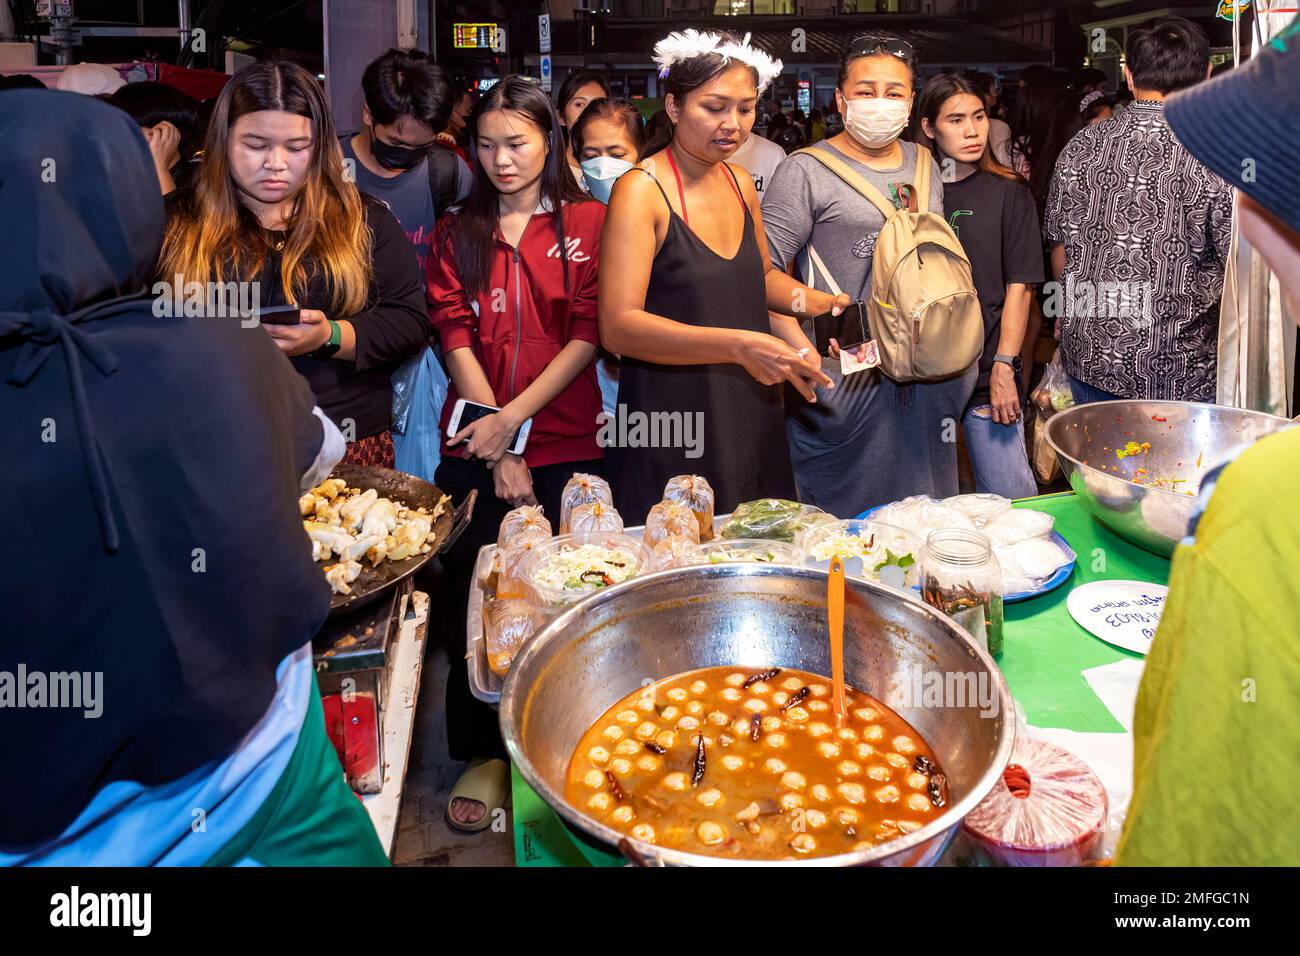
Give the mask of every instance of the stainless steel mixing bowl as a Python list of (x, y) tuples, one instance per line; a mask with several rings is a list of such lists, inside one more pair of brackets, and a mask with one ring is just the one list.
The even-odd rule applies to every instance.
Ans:
[[(710, 666), (799, 668), (823, 675), (831, 674), (826, 609), (827, 574), (816, 569), (748, 563), (671, 569), (631, 580), (583, 600), (550, 623), (516, 656), (501, 695), (500, 724), (509, 755), (524, 778), (572, 828), (612, 852), (623, 836), (564, 800), (566, 767), (582, 735), (609, 707), (647, 682)], [(798, 865), (927, 865), (940, 855), (959, 822), (987, 793), (1008, 762), (1014, 736), (1013, 702), (1001, 673), (986, 652), (949, 619), (911, 596), (876, 583), (847, 579), (844, 658), (847, 684), (879, 699), (908, 721), (930, 744), (950, 782), (949, 806), (918, 831), (858, 852), (802, 861)], [(648, 863), (675, 865), (756, 865), (762, 861), (727, 860), (632, 841)], [(947, 685), (951, 690), (940, 699), (924, 689)]]
[[(1187, 532), (1202, 477), (1233, 447), (1256, 439), (1287, 424), (1289, 420), (1264, 413), (1204, 403), (1143, 400), (1122, 400), (1071, 406), (1051, 417), (1045, 436), (1058, 458), (1069, 483), (1091, 513), (1121, 537), (1145, 549), (1169, 558)], [(1144, 454), (1119, 458), (1115, 453), (1129, 442), (1150, 443), (1150, 449)], [(1151, 481), (1166, 479), (1165, 487), (1152, 487)]]

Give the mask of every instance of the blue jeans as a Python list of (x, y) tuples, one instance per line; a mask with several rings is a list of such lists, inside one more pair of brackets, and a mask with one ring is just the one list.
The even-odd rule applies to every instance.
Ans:
[(977, 492), (997, 494), (1007, 498), (1019, 498), (1037, 495), (1038, 487), (1029, 465), (1024, 438), (1023, 417), (1011, 425), (999, 424), (992, 419), (990, 405), (968, 407), (963, 416), (963, 427), (968, 453), (974, 474)]
[(1067, 374), (1075, 404), (1083, 404), (1106, 401), (1120, 400), (1121, 396), (1102, 390), (1075, 378)]

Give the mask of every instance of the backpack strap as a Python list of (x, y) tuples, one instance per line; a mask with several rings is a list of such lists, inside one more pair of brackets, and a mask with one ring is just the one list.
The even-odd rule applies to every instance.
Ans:
[(815, 287), (814, 281), (816, 272), (820, 272), (824, 278), (832, 295), (837, 296), (843, 293), (834, 279), (830, 271), (810, 242), (807, 246), (810, 266), (807, 284), (811, 287)]
[(430, 150), (426, 158), (431, 192), (436, 219), (440, 219), (447, 208), (455, 203), (458, 176), (457, 155), (453, 150), (439, 145)]
[(928, 212), (932, 158), (929, 149), (923, 145), (916, 144), (917, 153), (916, 158), (916, 167), (914, 179), (914, 188), (917, 195), (917, 208), (920, 213)]
[(809, 147), (795, 151), (792, 155), (808, 155), (824, 165), (876, 206), (887, 220), (897, 211), (897, 207), (875, 186), (837, 157), (824, 150)]

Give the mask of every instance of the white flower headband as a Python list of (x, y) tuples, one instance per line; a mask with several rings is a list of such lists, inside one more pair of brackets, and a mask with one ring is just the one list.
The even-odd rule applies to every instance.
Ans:
[(754, 69), (758, 75), (758, 91), (760, 96), (768, 85), (780, 74), (783, 64), (760, 49), (749, 44), (751, 33), (746, 33), (740, 43), (725, 40), (720, 34), (689, 28), (680, 32), (674, 32), (655, 44), (653, 58), (660, 67), (659, 76), (664, 78), (673, 64), (709, 53), (717, 53), (729, 61), (737, 61)]

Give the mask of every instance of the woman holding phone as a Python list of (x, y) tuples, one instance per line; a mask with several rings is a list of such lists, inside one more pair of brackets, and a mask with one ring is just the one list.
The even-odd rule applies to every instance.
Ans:
[(247, 66), (234, 75), (217, 99), (204, 147), (205, 158), (192, 188), (168, 196), (169, 219), (158, 271), (163, 282), (258, 282), (261, 307), (297, 305), (288, 316), (269, 314), (261, 325), (311, 386), (319, 405), (349, 441), (345, 462), (393, 466), (390, 373), (425, 344), (429, 328), (416, 256), (402, 229), (384, 205), (361, 195), (345, 178), (333, 121), (318, 82), (305, 69), (293, 63), (268, 61)]
[[(794, 320), (846, 307), (850, 299), (809, 289), (770, 265), (757, 196), (750, 175), (727, 164), (752, 129), (759, 92), (779, 73), (780, 64), (734, 35), (685, 31), (659, 42), (654, 53), (665, 77), (665, 108), (675, 127), (670, 144), (619, 179), (613, 190), (603, 238), (605, 261), (600, 280), (600, 325), (603, 346), (622, 357), (618, 410), (637, 420), (681, 422), (680, 440), (645, 442), (653, 447), (610, 447), (610, 468), (616, 504), (629, 516), (643, 516), (662, 496), (665, 483), (679, 473), (701, 474), (712, 483), (719, 512), (731, 510), (740, 500), (796, 496), (780, 386), (788, 382), (808, 401), (815, 401), (814, 384), (829, 385), (812, 345)], [(769, 308), (786, 314), (769, 319)]]
[[(558, 115), (544, 92), (521, 76), (504, 78), (478, 101), (470, 118), (471, 153), (477, 158), (474, 183), (463, 205), (438, 222), (428, 265), (427, 285), (430, 315), (439, 333), (451, 383), (441, 422), (445, 435), (459, 405), (463, 415), (471, 403), (490, 409), (487, 414), (457, 428), (444, 445), (436, 483), (458, 502), (476, 488), (478, 500), (470, 526), (444, 557), (453, 620), (463, 620), (473, 562), (481, 546), (495, 540), (502, 517), (515, 506), (539, 503), (555, 523), (563, 487), (574, 472), (603, 472), (597, 433), (601, 404), (594, 362), (597, 349), (596, 274), (605, 206), (584, 196), (570, 175)], [(455, 654), (448, 686), (448, 742), (453, 759), (504, 757), (494, 711), (470, 697), (464, 661)], [(452, 827), (485, 830), (508, 790), (507, 766), (499, 759), (474, 762), (453, 791), (447, 813)], [(518, 430), (532, 420), (523, 454), (509, 453)]]

